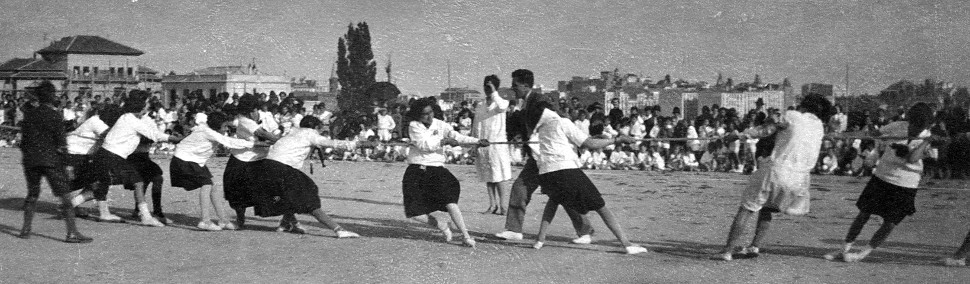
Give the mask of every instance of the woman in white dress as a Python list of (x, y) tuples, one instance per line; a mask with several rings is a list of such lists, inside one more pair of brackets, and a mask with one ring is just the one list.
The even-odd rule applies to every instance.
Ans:
[[(500, 215), (505, 215), (507, 202), (505, 193), (509, 185), (507, 181), (512, 179), (511, 166), (511, 155), (507, 144), (494, 144), (487, 147), (479, 147), (477, 151), (476, 166), (480, 181), (485, 182), (489, 199), (489, 206), (484, 213), (490, 213)], [(509, 101), (502, 98), (497, 91), (500, 81), (496, 75), (488, 75), (484, 80), (483, 88), (486, 94), (486, 100), (484, 104), (479, 104), (475, 109), (475, 118), (471, 130), (471, 136), (489, 141), (500, 142), (506, 141), (506, 113), (509, 107)]]

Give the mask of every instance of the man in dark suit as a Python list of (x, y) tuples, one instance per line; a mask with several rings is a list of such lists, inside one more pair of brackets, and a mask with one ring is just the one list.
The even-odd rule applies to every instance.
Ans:
[(35, 88), (34, 92), (36, 103), (31, 106), (25, 106), (25, 111), (22, 132), (23, 139), (21, 145), (24, 172), (28, 193), (24, 203), (24, 221), (22, 230), (18, 237), (25, 239), (30, 237), (32, 222), (37, 200), (40, 194), (40, 184), (41, 178), (46, 177), (54, 195), (58, 196), (61, 201), (60, 209), (66, 223), (67, 234), (65, 242), (70, 243), (90, 243), (92, 239), (81, 234), (77, 229), (75, 222), (75, 217), (69, 197), (70, 191), (68, 174), (65, 170), (64, 156), (66, 147), (66, 139), (64, 129), (62, 113), (54, 106), (55, 100), (55, 86), (48, 81), (43, 81)]
[[(514, 182), (510, 193), (508, 210), (505, 231), (495, 234), (497, 237), (508, 240), (519, 240), (523, 239), (522, 230), (526, 208), (533, 194), (539, 186), (537, 179), (539, 172), (537, 164), (529, 144), (523, 144), (523, 154), (527, 159), (524, 167)], [(516, 109), (511, 111), (507, 124), (508, 141), (516, 141), (517, 135), (521, 141), (529, 141), (534, 129), (530, 129), (526, 120), (530, 111), (543, 111), (539, 106), (539, 102), (547, 99), (540, 94), (533, 93), (534, 75), (530, 70), (520, 69), (512, 72), (512, 86), (516, 99), (520, 101)], [(588, 244), (592, 241), (591, 237), (593, 230), (588, 219), (574, 210), (566, 208), (567, 213), (571, 220), (579, 238), (573, 240), (573, 243), (582, 244)]]

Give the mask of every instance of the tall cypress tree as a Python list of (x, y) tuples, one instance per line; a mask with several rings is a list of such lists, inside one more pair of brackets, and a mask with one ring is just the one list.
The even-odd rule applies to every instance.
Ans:
[(367, 98), (365, 91), (368, 87), (376, 82), (376, 63), (373, 59), (373, 54), (368, 26), (365, 21), (355, 25), (349, 24), (347, 33), (338, 40), (337, 74), (341, 85), (341, 92), (338, 96), (338, 107), (343, 110), (349, 110), (356, 113), (365, 113), (371, 102)]

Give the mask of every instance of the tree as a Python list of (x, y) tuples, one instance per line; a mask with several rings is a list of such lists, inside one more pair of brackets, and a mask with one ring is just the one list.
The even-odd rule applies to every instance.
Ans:
[(754, 79), (752, 83), (752, 84), (756, 86), (760, 86), (762, 84), (761, 80), (760, 75), (756, 74)]
[(664, 81), (666, 85), (670, 85), (672, 82), (671, 77), (668, 73), (666, 76), (665, 74)]
[(716, 81), (715, 86), (716, 87), (720, 87), (724, 84), (723, 79), (722, 73), (718, 72)]
[(348, 110), (357, 114), (367, 113), (372, 102), (367, 99), (366, 89), (376, 82), (376, 62), (373, 58), (369, 28), (366, 22), (360, 22), (356, 27), (352, 24), (348, 25), (348, 32), (338, 40), (337, 76), (342, 89), (337, 98), (338, 106), (341, 110)]
[(961, 87), (957, 89), (956, 90), (952, 96), (955, 104), (959, 106), (962, 106), (967, 103), (970, 102), (970, 91), (969, 93), (967, 87)]
[(728, 90), (732, 89), (734, 85), (733, 80), (732, 78), (727, 78), (725, 85)]
[(789, 78), (785, 77), (782, 83), (782, 87), (784, 88), (791, 87), (791, 84)]

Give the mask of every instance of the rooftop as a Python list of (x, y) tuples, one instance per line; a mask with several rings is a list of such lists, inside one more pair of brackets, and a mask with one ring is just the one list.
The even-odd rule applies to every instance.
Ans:
[(82, 35), (76, 35), (62, 38), (43, 49), (37, 51), (38, 54), (46, 55), (49, 54), (86, 54), (138, 56), (144, 54), (144, 52), (122, 44), (98, 36)]

